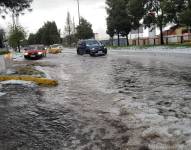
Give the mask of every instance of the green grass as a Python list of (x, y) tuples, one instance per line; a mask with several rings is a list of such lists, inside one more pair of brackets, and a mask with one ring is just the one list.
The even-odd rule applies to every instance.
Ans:
[(0, 49), (0, 55), (2, 55), (10, 53), (9, 51)]
[(36, 76), (45, 77), (45, 74), (42, 72), (37, 70), (32, 67), (28, 66), (25, 66), (21, 67), (16, 67), (15, 71), (17, 71), (13, 74), (18, 75), (29, 75)]
[(131, 48), (138, 49), (144, 49), (157, 47), (161, 47), (162, 45), (162, 47), (173, 48), (177, 48), (181, 47), (186, 48), (191, 48), (191, 43), (185, 43), (181, 44), (175, 44), (161, 45), (149, 45), (137, 46), (133, 45), (127, 46), (109, 46), (106, 48), (117, 49), (133, 49)]
[(0, 75), (0, 81), (16, 80), (31, 81), (37, 84), (38, 85), (42, 86), (53, 87), (58, 85), (58, 81), (57, 80), (53, 80), (39, 77), (27, 76), (18, 76), (10, 75), (12, 76), (8, 75)]
[(185, 43), (181, 44), (170, 44), (166, 46), (168, 46), (174, 48), (180, 47), (191, 48), (191, 43)]

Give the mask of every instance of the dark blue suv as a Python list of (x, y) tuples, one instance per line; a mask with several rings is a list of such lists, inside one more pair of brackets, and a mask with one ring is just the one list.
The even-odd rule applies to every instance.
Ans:
[(93, 39), (88, 39), (90, 40), (80, 40), (77, 45), (77, 54), (80, 55), (86, 54), (90, 54), (90, 56), (103, 55), (107, 55), (107, 49), (102, 43), (98, 41)]

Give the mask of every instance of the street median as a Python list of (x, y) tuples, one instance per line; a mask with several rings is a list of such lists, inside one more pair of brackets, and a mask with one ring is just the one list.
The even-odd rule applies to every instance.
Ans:
[(53, 87), (58, 85), (58, 82), (59, 81), (50, 79), (38, 77), (28, 76), (21, 76), (5, 75), (0, 75), (0, 81), (16, 80), (29, 81), (36, 83), (38, 85), (42, 86)]

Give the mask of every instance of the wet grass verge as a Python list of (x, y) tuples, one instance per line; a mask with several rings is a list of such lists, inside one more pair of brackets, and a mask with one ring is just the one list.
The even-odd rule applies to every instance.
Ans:
[(36, 67), (34, 66), (47, 67), (53, 67), (57, 66), (53, 64), (48, 62), (44, 62), (30, 61), (14, 61), (14, 63), (18, 65), (22, 65), (25, 64), (25, 66)]
[(116, 49), (120, 49), (118, 50), (123, 49), (145, 49), (158, 47), (161, 48), (159, 47), (174, 48), (191, 48), (191, 43), (176, 44), (175, 42), (175, 44), (171, 44), (159, 45), (141, 45), (143, 46), (139, 45), (141, 46), (136, 45), (122, 46), (109, 46), (106, 48)]
[(43, 78), (39, 77), (27, 76), (23, 76), (7, 75), (0, 75), (0, 81), (16, 80), (29, 81), (36, 83), (37, 85), (49, 87), (57, 86), (58, 85), (58, 81), (50, 79)]
[(14, 75), (31, 75), (39, 77), (46, 77), (46, 74), (45, 76), (44, 72), (37, 70), (30, 66), (25, 66), (23, 67), (22, 65), (21, 67), (17, 67), (16, 66)]
[(1, 50), (0, 48), (0, 55), (3, 55), (11, 53), (10, 52), (6, 50)]

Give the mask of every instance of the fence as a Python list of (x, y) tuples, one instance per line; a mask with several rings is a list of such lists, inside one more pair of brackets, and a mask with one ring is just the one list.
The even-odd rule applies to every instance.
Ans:
[[(188, 34), (178, 35), (176, 35), (164, 36), (164, 43), (167, 44), (179, 44), (189, 42), (191, 42), (191, 33)], [(154, 38), (143, 38), (129, 39), (129, 45), (138, 45), (142, 46), (147, 45), (160, 45), (161, 41), (160, 42), (160, 37), (158, 36)], [(126, 46), (127, 44), (127, 42), (126, 38), (120, 38), (120, 46)], [(105, 45), (110, 46), (112, 45), (112, 40), (104, 40), (102, 41)], [(117, 46), (118, 45), (118, 41), (119, 40), (115, 39), (113, 41), (113, 46)]]

